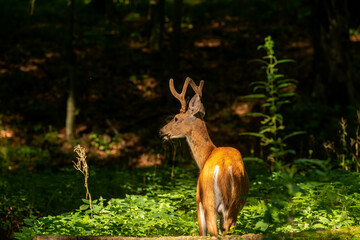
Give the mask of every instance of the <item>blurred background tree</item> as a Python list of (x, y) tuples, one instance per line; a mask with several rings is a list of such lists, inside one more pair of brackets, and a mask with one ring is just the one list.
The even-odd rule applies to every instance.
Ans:
[(359, 88), (359, 78), (355, 75), (353, 51), (351, 45), (349, 34), (351, 25), (352, 13), (352, 9), (359, 9), (360, 5), (354, 1), (330, 1), (316, 0), (313, 4), (313, 10), (314, 29), (313, 34), (314, 56), (313, 75), (314, 73), (314, 93), (323, 103), (331, 105), (339, 103), (343, 105), (358, 104), (360, 99), (355, 90)]

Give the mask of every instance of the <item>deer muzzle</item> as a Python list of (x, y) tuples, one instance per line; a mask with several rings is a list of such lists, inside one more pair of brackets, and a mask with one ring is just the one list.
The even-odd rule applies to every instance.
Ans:
[(161, 129), (159, 132), (159, 135), (165, 140), (170, 140), (170, 138), (171, 138), (169, 134), (163, 131), (165, 130)]

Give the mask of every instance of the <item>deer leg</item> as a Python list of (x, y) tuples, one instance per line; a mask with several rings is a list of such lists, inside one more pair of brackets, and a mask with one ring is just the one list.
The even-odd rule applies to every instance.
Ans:
[(217, 227), (217, 214), (215, 210), (215, 208), (211, 207), (206, 209), (205, 210), (205, 216), (207, 228), (211, 236), (218, 236)]
[(201, 236), (206, 236), (207, 234), (207, 227), (205, 218), (205, 214), (204, 207), (201, 201), (199, 181), (198, 180), (196, 196), (197, 208), (197, 216), (198, 220), (199, 230)]
[[(204, 214), (204, 218), (206, 223), (206, 227), (208, 231), (211, 236), (218, 236), (217, 221), (217, 212), (215, 206), (215, 195), (213, 189), (213, 176), (207, 176), (203, 177), (200, 175), (197, 186), (197, 200), (199, 208), (198, 212), (198, 216), (200, 215), (201, 217), (201, 212), (205, 213)], [(211, 181), (206, 181), (209, 180)]]
[(233, 217), (229, 217), (231, 218), (227, 218), (225, 221), (224, 226), (224, 231), (222, 233), (223, 237), (224, 236), (228, 233), (231, 228), (231, 227), (235, 226), (236, 222), (236, 218), (235, 220)]
[(239, 200), (232, 202), (228, 210), (225, 214), (224, 229), (223, 236), (225, 236), (228, 231), (231, 230), (232, 227), (235, 227), (237, 219), (238, 213), (240, 212), (244, 205), (246, 201), (244, 200), (237, 201)]
[(228, 210), (225, 214), (224, 226), (224, 230), (222, 234), (224, 236), (228, 233), (231, 228), (235, 226), (237, 219), (237, 215), (239, 211), (239, 209), (238, 207), (232, 208), (230, 206), (229, 212)]
[(200, 234), (202, 236), (206, 236), (207, 232), (207, 227), (205, 219), (205, 215), (203, 206), (201, 202), (198, 203), (197, 212), (198, 222)]

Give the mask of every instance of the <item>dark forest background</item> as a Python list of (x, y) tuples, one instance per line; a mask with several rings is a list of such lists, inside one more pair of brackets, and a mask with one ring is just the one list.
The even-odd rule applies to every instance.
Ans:
[[(281, 109), (287, 132), (305, 131), (306, 133), (289, 140), (288, 145), (295, 150), (297, 158), (329, 158), (329, 154), (324, 147), (325, 142), (335, 142), (334, 150), (339, 144), (339, 122), (341, 118), (347, 119), (349, 135), (354, 134), (359, 124), (360, 84), (360, 2), (355, 0), (339, 1), (313, 0), (210, 0), (60, 0), (42, 1), (2, 0), (0, 8), (0, 106), (0, 167), (4, 176), (26, 172), (34, 173), (70, 165), (74, 158), (73, 147), (77, 143), (87, 148), (90, 165), (127, 169), (157, 165), (175, 165), (179, 167), (194, 164), (185, 141), (175, 141), (176, 146), (164, 143), (159, 136), (159, 130), (179, 109), (179, 102), (170, 94), (168, 80), (173, 77), (178, 90), (188, 76), (198, 83), (202, 78), (205, 82), (202, 100), (206, 110), (205, 120), (214, 143), (218, 146), (232, 146), (239, 149), (245, 157), (258, 157), (263, 150), (256, 138), (238, 134), (259, 130), (260, 119), (245, 114), (262, 110), (257, 101), (242, 98), (251, 93), (250, 83), (266, 78), (260, 65), (251, 61), (265, 55), (256, 47), (264, 43), (264, 38), (270, 35), (275, 43), (275, 54), (280, 59), (294, 59), (294, 63), (285, 64), (280, 67), (284, 75), (297, 80), (296, 96), (289, 105), (284, 105)], [(180, 160), (174, 161), (172, 153), (176, 147)], [(339, 164), (335, 158), (328, 164), (337, 169)], [(292, 158), (284, 158), (284, 163), (291, 163)]]

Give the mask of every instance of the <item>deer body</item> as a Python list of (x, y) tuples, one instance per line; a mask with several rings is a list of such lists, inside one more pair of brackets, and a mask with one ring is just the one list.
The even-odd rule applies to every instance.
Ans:
[[(200, 235), (206, 235), (208, 230), (211, 236), (217, 236), (218, 233), (217, 222), (218, 215), (222, 215), (220, 219), (221, 223), (220, 230), (223, 229), (222, 235), (225, 235), (236, 223), (238, 213), (244, 206), (249, 189), (249, 182), (247, 174), (245, 170), (241, 155), (239, 151), (230, 147), (216, 147), (213, 143), (210, 138), (203, 118), (205, 111), (200, 99), (202, 92), (203, 80), (198, 87), (191, 79), (186, 78), (182, 93), (178, 94), (174, 89), (172, 79), (170, 79), (170, 89), (174, 96), (180, 100), (182, 107), (179, 113), (166, 125), (160, 130), (160, 134), (166, 139), (185, 137), (190, 147), (193, 156), (200, 170), (197, 186), (196, 203), (197, 201), (197, 213)], [(189, 103), (188, 108), (184, 97), (189, 82), (196, 93)]]

